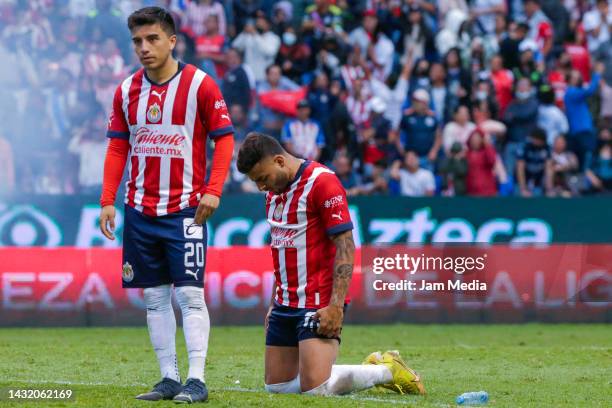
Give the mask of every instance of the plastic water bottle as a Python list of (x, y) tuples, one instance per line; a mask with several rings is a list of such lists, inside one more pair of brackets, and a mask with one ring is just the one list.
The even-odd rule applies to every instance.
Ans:
[(459, 405), (485, 405), (488, 401), (488, 393), (484, 391), (480, 391), (476, 392), (468, 392), (462, 394), (456, 398), (456, 403)]

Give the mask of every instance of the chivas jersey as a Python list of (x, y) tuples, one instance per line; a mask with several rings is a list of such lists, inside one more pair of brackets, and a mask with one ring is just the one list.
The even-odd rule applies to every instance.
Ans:
[(116, 91), (109, 123), (107, 136), (128, 139), (130, 145), (129, 166), (125, 200), (126, 204), (147, 215), (158, 216), (179, 211), (184, 208), (196, 206), (206, 189), (205, 181), (206, 167), (206, 139), (233, 133), (233, 128), (224, 99), (214, 80), (196, 67), (179, 63), (179, 70), (172, 79), (160, 85), (148, 79), (143, 68), (123, 81)]
[(305, 161), (286, 191), (281, 194), (267, 193), (266, 198), (267, 220), (271, 228), (271, 244), (277, 291), (275, 297), (278, 304), (298, 308), (317, 308), (324, 307), (329, 303), (332, 290), (334, 261), (336, 248), (329, 236), (353, 229), (353, 225), (351, 221), (344, 188), (334, 173), (326, 167), (316, 162)]

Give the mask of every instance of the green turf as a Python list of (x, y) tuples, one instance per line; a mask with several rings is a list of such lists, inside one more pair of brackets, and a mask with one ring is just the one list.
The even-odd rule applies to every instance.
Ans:
[[(359, 393), (349, 397), (322, 398), (293, 395), (289, 396), (269, 395), (262, 390), (263, 360), (263, 329), (255, 327), (214, 327), (211, 335), (207, 368), (207, 383), (210, 389), (210, 406), (253, 407), (267, 406), (277, 408), (302, 406), (323, 407), (388, 406), (399, 401), (417, 407), (436, 407), (453, 406), (454, 396), (466, 391), (487, 390), (491, 396), (489, 405), (500, 407), (612, 407), (612, 325), (531, 325), (493, 325), (489, 326), (433, 325), (351, 326), (345, 327), (339, 363), (358, 364), (369, 352), (381, 349), (399, 349), (411, 366), (421, 373), (428, 392), (426, 397), (397, 395), (372, 391)], [(149, 344), (147, 330), (142, 328), (48, 329), (0, 329), (0, 387), (63, 387), (53, 382), (65, 381), (75, 383), (67, 386), (75, 391), (75, 401), (56, 403), (43, 402), (19, 403), (0, 402), (0, 407), (163, 407), (176, 406), (170, 402), (150, 403), (133, 400), (133, 396), (145, 390), (158, 380), (158, 369), (154, 354)], [(182, 375), (186, 374), (186, 355), (182, 333), (178, 332), (177, 341)]]

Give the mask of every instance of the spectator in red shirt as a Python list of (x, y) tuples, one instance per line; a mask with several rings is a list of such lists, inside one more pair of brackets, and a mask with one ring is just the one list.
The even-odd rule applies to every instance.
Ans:
[(586, 46), (586, 36), (582, 25), (581, 24), (575, 32), (570, 32), (569, 38), (569, 42), (565, 44), (564, 48), (566, 53), (569, 55), (572, 67), (581, 73), (585, 82), (590, 82), (591, 61), (589, 52)]
[(530, 28), (528, 35), (528, 38), (536, 42), (541, 52), (544, 56), (547, 56), (551, 50), (553, 45), (553, 30), (551, 22), (541, 9), (540, 0), (526, 0), (524, 3), (524, 9), (528, 24)]
[(491, 80), (495, 89), (495, 93), (499, 104), (499, 117), (502, 117), (505, 111), (512, 99), (512, 94), (514, 78), (512, 72), (509, 70), (504, 68), (503, 64), (503, 60), (500, 55), (496, 55), (491, 60)]
[(564, 107), (564, 98), (567, 87), (567, 79), (572, 69), (571, 57), (567, 52), (563, 52), (556, 61), (554, 69), (548, 73), (547, 80), (554, 91), (555, 99), (555, 105), (563, 110)]
[[(201, 35), (196, 38), (195, 45), (197, 58), (202, 60), (202, 64), (203, 68), (207, 73), (212, 74), (218, 79), (223, 78), (226, 70), (226, 54), (225, 56), (226, 43), (225, 36), (220, 33), (218, 16), (214, 14), (210, 14), (205, 21), (205, 25), (206, 29), (205, 34)], [(212, 70), (215, 72), (208, 72)]]
[(496, 161), (496, 152), (489, 139), (489, 136), (484, 133), (481, 129), (478, 128), (473, 131), (468, 140), (468, 149), (466, 153), (466, 158), (468, 165), (468, 169), (466, 181), (467, 195), (484, 196), (495, 196), (497, 193), (496, 178), (495, 180), (494, 169)]

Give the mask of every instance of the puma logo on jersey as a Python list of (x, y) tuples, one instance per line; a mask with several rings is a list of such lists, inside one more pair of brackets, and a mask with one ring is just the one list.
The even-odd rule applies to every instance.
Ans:
[(332, 213), (331, 216), (332, 218), (336, 218), (340, 220), (341, 221), (342, 221), (342, 217), (341, 213), (335, 214)]
[(225, 118), (226, 119), (229, 121), (230, 121), (230, 119), (229, 115), (225, 114), (223, 114), (222, 113), (221, 118)]
[(166, 91), (164, 90), (160, 92), (158, 92), (154, 90), (152, 90), (151, 93), (153, 96), (157, 96), (160, 101), (161, 101), (163, 95)]
[(198, 275), (199, 269), (198, 269), (194, 272), (188, 269), (187, 268), (185, 272), (188, 276), (189, 275), (193, 276), (195, 280), (198, 280), (197, 273)]

